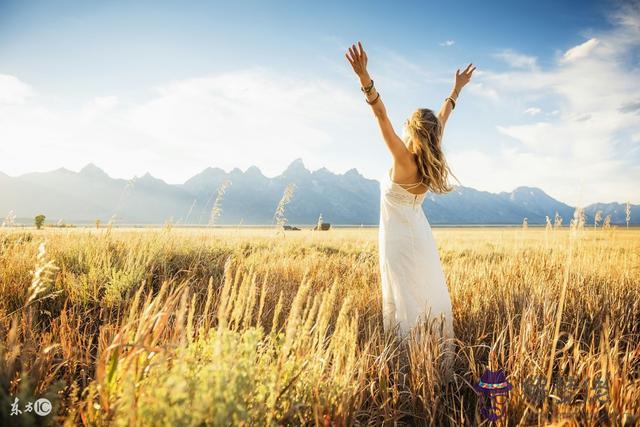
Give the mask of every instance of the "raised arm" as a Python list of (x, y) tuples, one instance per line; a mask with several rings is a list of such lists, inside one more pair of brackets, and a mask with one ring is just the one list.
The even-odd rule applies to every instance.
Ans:
[(444, 101), (444, 102), (438, 113), (438, 117), (441, 123), (443, 130), (451, 111), (455, 108), (455, 104), (462, 89), (470, 80), (473, 72), (476, 68), (473, 64), (469, 64), (464, 71), (460, 72), (460, 69), (457, 70), (455, 76), (454, 86), (448, 96)]
[(395, 161), (399, 163), (404, 164), (411, 161), (411, 155), (401, 138), (395, 132), (387, 114), (385, 106), (381, 99), (367, 70), (367, 63), (368, 59), (360, 41), (357, 46), (353, 44), (345, 55), (360, 81), (361, 89), (366, 97), (367, 103), (369, 103), (372, 109), (385, 142)]

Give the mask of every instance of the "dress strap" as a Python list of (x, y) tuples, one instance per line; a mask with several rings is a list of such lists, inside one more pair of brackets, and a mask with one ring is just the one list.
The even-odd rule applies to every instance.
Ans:
[(412, 189), (417, 187), (424, 183), (422, 182), (424, 181), (419, 181), (419, 182), (412, 184), (407, 184), (395, 183), (397, 184), (408, 190), (408, 189)]
[(393, 183), (398, 185), (408, 190), (408, 189), (412, 189), (417, 187), (422, 184), (424, 184), (424, 180), (422, 180), (418, 182), (410, 184), (404, 184), (395, 182), (391, 177), (391, 169), (389, 169), (388, 174), (389, 180)]

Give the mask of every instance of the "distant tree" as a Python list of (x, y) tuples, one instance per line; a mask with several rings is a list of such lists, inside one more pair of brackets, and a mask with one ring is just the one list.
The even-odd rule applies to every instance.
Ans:
[(96, 227), (96, 229), (99, 229), (101, 224), (101, 220), (100, 219), (96, 219), (95, 223)]
[(41, 214), (40, 214), (36, 216), (34, 220), (36, 226), (38, 230), (41, 229), (44, 224), (46, 218), (45, 215)]

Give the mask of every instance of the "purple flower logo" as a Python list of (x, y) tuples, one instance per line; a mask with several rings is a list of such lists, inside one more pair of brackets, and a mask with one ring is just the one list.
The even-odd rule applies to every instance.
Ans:
[(506, 407), (508, 399), (508, 392), (512, 389), (512, 385), (507, 381), (504, 373), (501, 369), (494, 371), (486, 369), (477, 384), (474, 385), (474, 388), (479, 395), (480, 412), (488, 421), (496, 421), (501, 418), (506, 414)]

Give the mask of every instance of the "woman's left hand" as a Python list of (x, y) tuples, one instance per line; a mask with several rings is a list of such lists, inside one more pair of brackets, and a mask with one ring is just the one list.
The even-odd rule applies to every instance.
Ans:
[(459, 91), (467, 84), (468, 84), (472, 76), (472, 75), (476, 68), (473, 64), (469, 64), (462, 72), (458, 69), (455, 75), (455, 88)]

